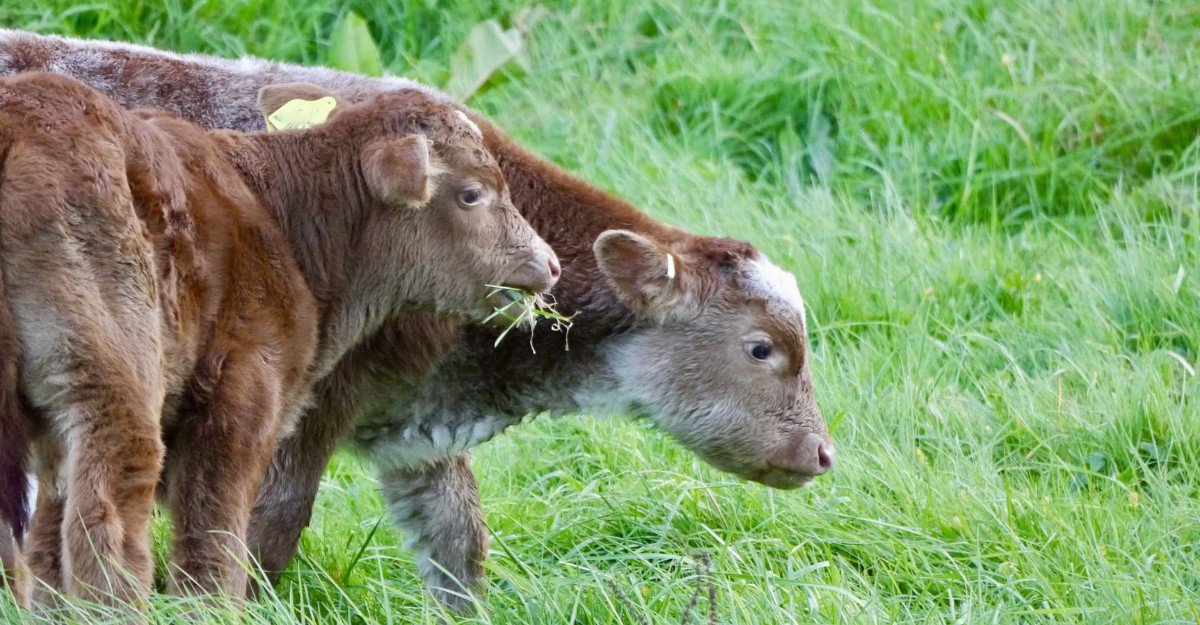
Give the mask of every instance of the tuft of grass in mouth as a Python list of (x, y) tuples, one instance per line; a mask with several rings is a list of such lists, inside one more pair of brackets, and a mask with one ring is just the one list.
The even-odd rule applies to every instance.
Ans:
[(571, 317), (564, 316), (557, 311), (553, 297), (546, 294), (536, 294), (517, 288), (489, 284), (489, 298), (502, 293), (508, 296), (511, 301), (504, 306), (496, 307), (491, 315), (484, 319), (484, 324), (498, 318), (508, 323), (495, 341), (494, 346), (498, 346), (508, 333), (514, 328), (524, 325), (530, 329), (530, 350), (536, 353), (533, 342), (533, 333), (540, 319), (548, 319), (552, 321), (550, 329), (564, 333), (565, 349), (569, 351), (569, 331), (573, 324)]

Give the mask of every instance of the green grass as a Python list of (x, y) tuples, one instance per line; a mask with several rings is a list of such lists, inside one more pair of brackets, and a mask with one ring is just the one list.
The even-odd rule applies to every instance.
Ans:
[[(711, 555), (720, 623), (1200, 623), (1200, 296), (1200, 11), (1192, 0), (1056, 2), (1049, 0), (592, 1), (554, 4), (531, 34), (528, 70), (509, 68), (472, 101), (530, 147), (672, 224), (752, 241), (796, 274), (809, 305), (816, 390), (838, 444), (838, 467), (803, 492), (775, 492), (721, 475), (646, 426), (584, 418), (534, 422), (480, 448), (476, 465), (493, 542), (486, 611), (466, 623), (641, 623), (678, 623), (697, 583), (695, 553)], [(308, 0), (11, 2), (0, 5), (0, 24), (66, 34), (127, 39), (175, 49), (322, 63), (331, 27), (347, 7), (367, 18), (389, 71), (442, 83), (451, 53), (473, 25), (491, 16), (507, 24), (517, 2), (362, 1), (331, 7)], [(341, 455), (330, 469), (300, 556), (274, 596), (248, 607), (243, 623), (437, 623), (398, 536), (386, 520), (368, 467)], [(155, 598), (155, 622), (181, 620), (173, 598)]]

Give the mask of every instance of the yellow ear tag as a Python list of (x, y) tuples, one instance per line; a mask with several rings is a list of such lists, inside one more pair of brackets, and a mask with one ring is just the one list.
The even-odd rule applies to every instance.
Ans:
[(296, 99), (290, 100), (273, 113), (266, 117), (266, 125), (269, 132), (307, 128), (324, 123), (329, 115), (336, 106), (336, 101), (331, 95), (315, 100), (308, 100)]

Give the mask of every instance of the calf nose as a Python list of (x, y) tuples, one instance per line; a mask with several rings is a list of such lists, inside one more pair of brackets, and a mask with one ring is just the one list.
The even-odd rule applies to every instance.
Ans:
[(818, 465), (820, 469), (820, 475), (831, 469), (835, 461), (836, 455), (835, 447), (829, 442), (822, 441), (819, 445), (817, 450), (818, 460)]
[(834, 464), (836, 455), (833, 443), (827, 438), (814, 433), (805, 433), (799, 441), (792, 443), (787, 450), (782, 458), (773, 463), (777, 468), (803, 475), (812, 476), (818, 476), (828, 472)]
[(558, 260), (552, 249), (547, 244), (534, 249), (534, 251), (531, 258), (523, 264), (505, 281), (505, 285), (520, 288), (530, 292), (538, 293), (550, 290), (556, 283), (561, 274), (561, 268)]

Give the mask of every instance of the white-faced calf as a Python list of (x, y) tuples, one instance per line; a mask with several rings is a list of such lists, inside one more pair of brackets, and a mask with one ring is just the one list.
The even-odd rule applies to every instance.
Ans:
[[(387, 504), (417, 555), (422, 574), (440, 599), (457, 603), (460, 581), (470, 587), (480, 580), (488, 540), (467, 449), (536, 413), (612, 412), (647, 417), (717, 467), (772, 486), (795, 487), (831, 468), (835, 451), (814, 399), (803, 306), (794, 279), (745, 242), (696, 236), (655, 221), (629, 205), (538, 158), (476, 114), (460, 106), (482, 129), (488, 149), (497, 156), (519, 210), (553, 247), (563, 262), (563, 275), (553, 292), (563, 312), (576, 315), (568, 352), (562, 349), (562, 335), (539, 330), (534, 354), (524, 341), (510, 339), (493, 349), (494, 331), (472, 328), (463, 332), (443, 318), (413, 314), (388, 325), (352, 353), (319, 388), (295, 435), (281, 443), (256, 504), (250, 542), (268, 571), (282, 571), (294, 553), (329, 456), (346, 434), (377, 463)], [(0, 31), (0, 74), (51, 68), (89, 82), (127, 105), (162, 106), (210, 127), (249, 129), (262, 127), (252, 94), (270, 82), (300, 80), (318, 83), (354, 102), (377, 93), (421, 87), (405, 79), (376, 79), (249, 58), (237, 60), (167, 53), (137, 46), (36, 36)], [(418, 351), (437, 366), (430, 376), (411, 359)]]
[[(6, 544), (0, 554), (15, 565), (12, 538), (20, 539), (24, 520), (23, 473), (31, 446), (41, 489), (24, 554), (42, 586), (115, 603), (145, 595), (152, 573), (148, 527), (156, 486), (175, 520), (171, 586), (245, 594), (245, 545), (253, 500), (278, 438), (291, 429), (317, 383), (348, 353), (406, 310), (480, 319), (492, 311), (488, 283), (539, 291), (552, 287), (559, 273), (556, 257), (513, 208), (498, 163), (484, 147), (479, 129), (456, 110), (414, 89), (381, 95), (363, 104), (336, 106), (326, 123), (313, 129), (269, 134), (214, 133), (159, 111), (131, 112), (74, 79), (52, 74), (27, 74), (0, 79), (0, 268), (3, 278), (0, 347), (0, 429)], [(294, 99), (315, 99), (329, 94), (311, 84), (264, 87), (258, 106), (265, 114)]]

